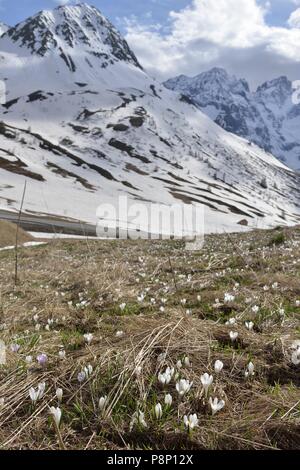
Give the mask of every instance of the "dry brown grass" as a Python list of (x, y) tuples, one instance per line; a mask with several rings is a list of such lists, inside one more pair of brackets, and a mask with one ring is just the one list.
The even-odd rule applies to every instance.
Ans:
[[(60, 445), (49, 416), (49, 406), (58, 405), (55, 393), (57, 386), (63, 389), (61, 436), (66, 449), (300, 449), (299, 366), (292, 365), (290, 345), (300, 337), (299, 292), (300, 229), (286, 230), (283, 242), (275, 247), (270, 243), (277, 231), (208, 237), (202, 252), (187, 252), (180, 242), (84, 242), (56, 241), (47, 246), (23, 250), (20, 262), (20, 284), (16, 290), (13, 286), (13, 256), (10, 252), (0, 254), (1, 310), (2, 338), (8, 346), (7, 364), (0, 369), (0, 397), (5, 399), (0, 415), (0, 442), (3, 449), (33, 448), (38, 449), (56, 449)], [(177, 360), (189, 357), (192, 366), (178, 369), (180, 376), (194, 382), (190, 391), (181, 401), (177, 395), (174, 378), (164, 389), (158, 382), (157, 375), (168, 366), (176, 366)], [(225, 400), (225, 408), (213, 417), (203, 394), (200, 378), (204, 372), (212, 373), (215, 379), (209, 394)], [(35, 408), (31, 404), (27, 390), (43, 381), (47, 383), (46, 392)], [(172, 409), (164, 408), (162, 420), (158, 422), (152, 412), (157, 401), (163, 404), (166, 392), (173, 395)], [(189, 435), (183, 427), (183, 415), (197, 412), (200, 425)], [(144, 412), (148, 427), (130, 426), (132, 415), (139, 409)], [(88, 364), (93, 365), (93, 373), (85, 382), (79, 383), (76, 375)], [(251, 359), (255, 366), (255, 376), (247, 380), (243, 372)], [(48, 355), (48, 365), (42, 369), (34, 358), (42, 352)], [(214, 372), (215, 359), (223, 360), (224, 369), (218, 376)], [(99, 410), (98, 399), (108, 395), (106, 411)], [(223, 301), (225, 292), (235, 294), (234, 302), (227, 304)], [(239, 332), (238, 342), (232, 343), (229, 338), (230, 329)], [(91, 346), (85, 345), (84, 333), (94, 333)], [(21, 345), (17, 354), (8, 349), (13, 342)], [(251, 332), (245, 326), (245, 320), (253, 320), (255, 327)], [(237, 325), (227, 327), (226, 322), (231, 316), (237, 319)], [(37, 312), (40, 330), (36, 332), (33, 317)], [(66, 359), (60, 360), (57, 353), (64, 347)], [(24, 361), (27, 355), (33, 355), (33, 363), (29, 365)], [(55, 320), (49, 331), (45, 329), (48, 319)], [(260, 313), (253, 314), (252, 305), (260, 305)], [(116, 331), (124, 331), (123, 337), (116, 337)], [(124, 301), (127, 306), (123, 312), (119, 306)], [(143, 301), (136, 300), (142, 293), (146, 294)], [(184, 307), (181, 302), (184, 297), (187, 301)], [(282, 307), (285, 315), (278, 313)]]
[[(14, 246), (16, 242), (16, 231), (17, 227), (15, 224), (5, 221), (1, 221), (0, 219), (0, 248), (3, 247), (10, 246)], [(22, 244), (33, 240), (33, 237), (28, 233), (23, 230), (24, 229), (19, 228), (18, 240), (19, 244)]]

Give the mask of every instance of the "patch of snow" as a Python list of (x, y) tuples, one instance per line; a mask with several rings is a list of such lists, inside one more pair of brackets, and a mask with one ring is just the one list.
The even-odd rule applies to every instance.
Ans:
[[(21, 245), (18, 245), (19, 249), (21, 247), (25, 248), (28, 247), (33, 247), (45, 245), (48, 243), (46, 242), (38, 242), (30, 241), (32, 242), (27, 242)], [(0, 248), (0, 251), (15, 250), (15, 246), (8, 246)]]

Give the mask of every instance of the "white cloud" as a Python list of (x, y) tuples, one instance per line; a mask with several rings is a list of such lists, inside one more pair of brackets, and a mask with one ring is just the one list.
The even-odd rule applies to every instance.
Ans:
[(300, 29), (296, 28), (296, 12), (290, 16), (289, 27), (272, 27), (267, 24), (265, 18), (267, 10), (271, 8), (269, 1), (262, 6), (255, 0), (193, 0), (189, 6), (178, 12), (169, 12), (169, 26), (167, 30), (158, 25), (151, 27), (138, 24), (136, 19), (127, 20), (126, 26), (127, 30), (126, 38), (144, 66), (152, 73), (160, 78), (167, 78), (181, 73), (196, 74), (215, 65), (223, 66), (240, 76), (245, 76), (255, 85), (262, 80), (272, 78), (276, 75), (288, 75), (295, 80), (300, 77)]
[[(289, 18), (288, 23), (291, 28), (300, 28), (300, 7), (293, 12), (292, 13)], [(300, 0), (299, 3), (300, 5)]]
[(55, 3), (61, 5), (66, 5), (72, 2), (72, 0), (54, 0)]

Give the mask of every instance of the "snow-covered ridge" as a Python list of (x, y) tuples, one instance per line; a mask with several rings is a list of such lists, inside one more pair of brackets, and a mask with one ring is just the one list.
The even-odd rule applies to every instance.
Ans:
[(191, 78), (183, 75), (173, 78), (164, 83), (168, 89), (175, 90), (184, 94), (193, 100), (196, 105), (219, 125), (228, 131), (243, 137), (255, 143), (278, 158), (292, 168), (300, 170), (300, 106), (292, 102), (293, 90), (292, 83), (285, 76), (264, 83), (254, 92), (250, 91), (247, 81), (228, 74), (224, 69), (215, 68)]
[[(85, 5), (60, 7), (50, 12), (42, 12), (8, 31), (0, 40), (0, 80), (5, 80), (7, 89), (7, 101), (0, 109), (0, 208), (14, 210), (19, 207), (24, 180), (28, 179), (24, 209), (27, 213), (67, 217), (95, 223), (98, 204), (105, 202), (115, 203), (119, 195), (127, 195), (130, 200), (146, 204), (152, 202), (170, 205), (179, 202), (183, 204), (202, 204), (205, 209), (205, 232), (244, 229), (246, 224), (250, 227), (268, 227), (280, 224), (295, 224), (300, 222), (300, 176), (254, 145), (223, 130), (181, 95), (168, 90), (139, 67), (133, 52), (124, 45), (124, 40), (98, 10)], [(63, 29), (66, 16), (70, 19), (71, 34)], [(30, 32), (29, 37), (24, 32), (24, 27)], [(63, 49), (65, 60), (61, 55)]]
[(10, 27), (0, 21), (0, 36), (2, 36), (9, 28)]

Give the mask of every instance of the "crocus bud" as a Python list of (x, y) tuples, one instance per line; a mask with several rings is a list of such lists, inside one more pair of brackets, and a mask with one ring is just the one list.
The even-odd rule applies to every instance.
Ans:
[(218, 360), (217, 360), (214, 365), (214, 368), (216, 373), (220, 373), (222, 370), (224, 365), (222, 361)]
[(107, 396), (104, 396), (100, 398), (99, 401), (99, 408), (101, 411), (105, 408), (107, 401)]
[(165, 403), (169, 408), (172, 404), (172, 396), (169, 394), (168, 393), (165, 397)]
[(57, 388), (56, 393), (57, 398), (60, 403), (62, 400), (63, 394), (63, 390), (61, 388)]
[(160, 403), (158, 403), (155, 407), (155, 411), (156, 419), (158, 420), (162, 418), (162, 407)]
[(52, 416), (55, 423), (57, 427), (58, 428), (60, 424), (62, 413), (61, 409), (59, 407), (55, 408), (56, 407), (51, 407), (50, 409), (50, 413)]

